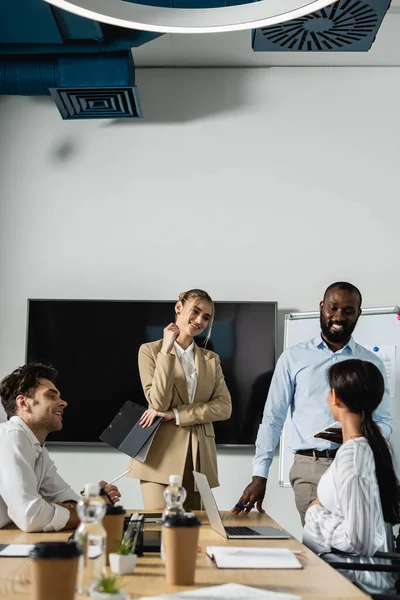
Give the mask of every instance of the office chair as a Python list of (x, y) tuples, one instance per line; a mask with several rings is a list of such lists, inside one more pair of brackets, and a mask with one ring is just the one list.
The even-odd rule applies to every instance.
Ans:
[(387, 573), (399, 573), (397, 580), (396, 585), (397, 594), (380, 593), (370, 594), (373, 600), (400, 600), (400, 532), (395, 539), (396, 552), (376, 552), (373, 557), (362, 557), (352, 554), (343, 552), (333, 549), (329, 552), (321, 553), (320, 557), (331, 566), (337, 570), (348, 571), (363, 571)]

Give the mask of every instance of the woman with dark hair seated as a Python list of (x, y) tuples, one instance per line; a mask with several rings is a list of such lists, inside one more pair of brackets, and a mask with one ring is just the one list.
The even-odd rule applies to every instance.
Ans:
[[(381, 373), (375, 365), (366, 361), (351, 359), (333, 365), (328, 372), (330, 391), (327, 398), (327, 402), (334, 419), (342, 424), (343, 442), (331, 466), (322, 477), (318, 486), (318, 497), (307, 510), (303, 541), (310, 549), (318, 553), (333, 549), (370, 557), (378, 551), (394, 551), (394, 540), (392, 526), (400, 522), (400, 506), (399, 483), (396, 477), (390, 449), (378, 426), (373, 422), (372, 415), (382, 400), (384, 389), (384, 381)], [(360, 571), (347, 574), (352, 580), (369, 593), (394, 591), (396, 574)]]

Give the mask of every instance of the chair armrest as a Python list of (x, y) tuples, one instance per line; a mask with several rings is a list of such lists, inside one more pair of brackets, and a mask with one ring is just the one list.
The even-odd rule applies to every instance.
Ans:
[(377, 551), (379, 552), (376, 552), (373, 558), (389, 558), (395, 561), (400, 561), (400, 554), (396, 552), (383, 552)]
[(385, 556), (363, 557), (357, 556), (353, 554), (339, 553), (322, 553), (320, 556), (324, 561), (335, 569), (357, 571), (383, 572), (400, 573), (400, 556), (396, 554), (394, 558), (386, 555), (390, 553), (380, 553)]

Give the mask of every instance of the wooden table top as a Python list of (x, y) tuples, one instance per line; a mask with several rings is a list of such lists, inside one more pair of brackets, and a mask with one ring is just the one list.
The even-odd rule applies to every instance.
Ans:
[[(197, 513), (203, 524), (200, 530), (200, 548), (197, 561), (195, 587), (199, 587), (229, 583), (238, 583), (262, 588), (272, 591), (295, 594), (306, 600), (364, 600), (369, 597), (361, 591), (294, 538), (287, 540), (227, 540), (211, 529), (204, 512)], [(287, 548), (302, 553), (298, 557), (303, 566), (302, 570), (248, 570), (218, 569), (205, 553), (206, 545), (237, 546), (249, 546)], [(122, 587), (134, 600), (145, 596), (159, 595), (192, 588), (167, 586), (164, 574), (164, 564), (159, 554), (147, 553), (139, 560), (134, 574), (122, 577)], [(28, 558), (12, 558), (2, 557), (0, 561), (0, 597), (6, 600), (27, 600), (31, 597), (30, 562)], [(0, 544), (15, 543), (23, 544), (41, 541), (64, 541), (70, 536), (71, 532), (45, 533), (25, 533), (15, 528), (0, 529)], [(224, 511), (221, 515), (225, 524), (234, 525), (277, 525), (270, 517), (253, 512), (248, 517), (239, 517)], [(155, 525), (145, 527), (157, 530), (160, 526)], [(76, 600), (88, 597), (76, 595)]]

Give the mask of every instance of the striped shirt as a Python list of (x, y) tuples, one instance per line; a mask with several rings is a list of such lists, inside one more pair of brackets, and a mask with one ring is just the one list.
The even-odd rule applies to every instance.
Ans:
[[(372, 557), (377, 551), (394, 552), (393, 531), (391, 525), (384, 521), (375, 467), (374, 455), (365, 437), (348, 440), (341, 446), (331, 466), (322, 477), (318, 486), (318, 498), (323, 506), (313, 505), (307, 510), (303, 541), (309, 547), (316, 552), (326, 552), (333, 548), (366, 557)], [(343, 573), (369, 593), (393, 591), (397, 576), (395, 574), (363, 571), (359, 572), (354, 571)]]

